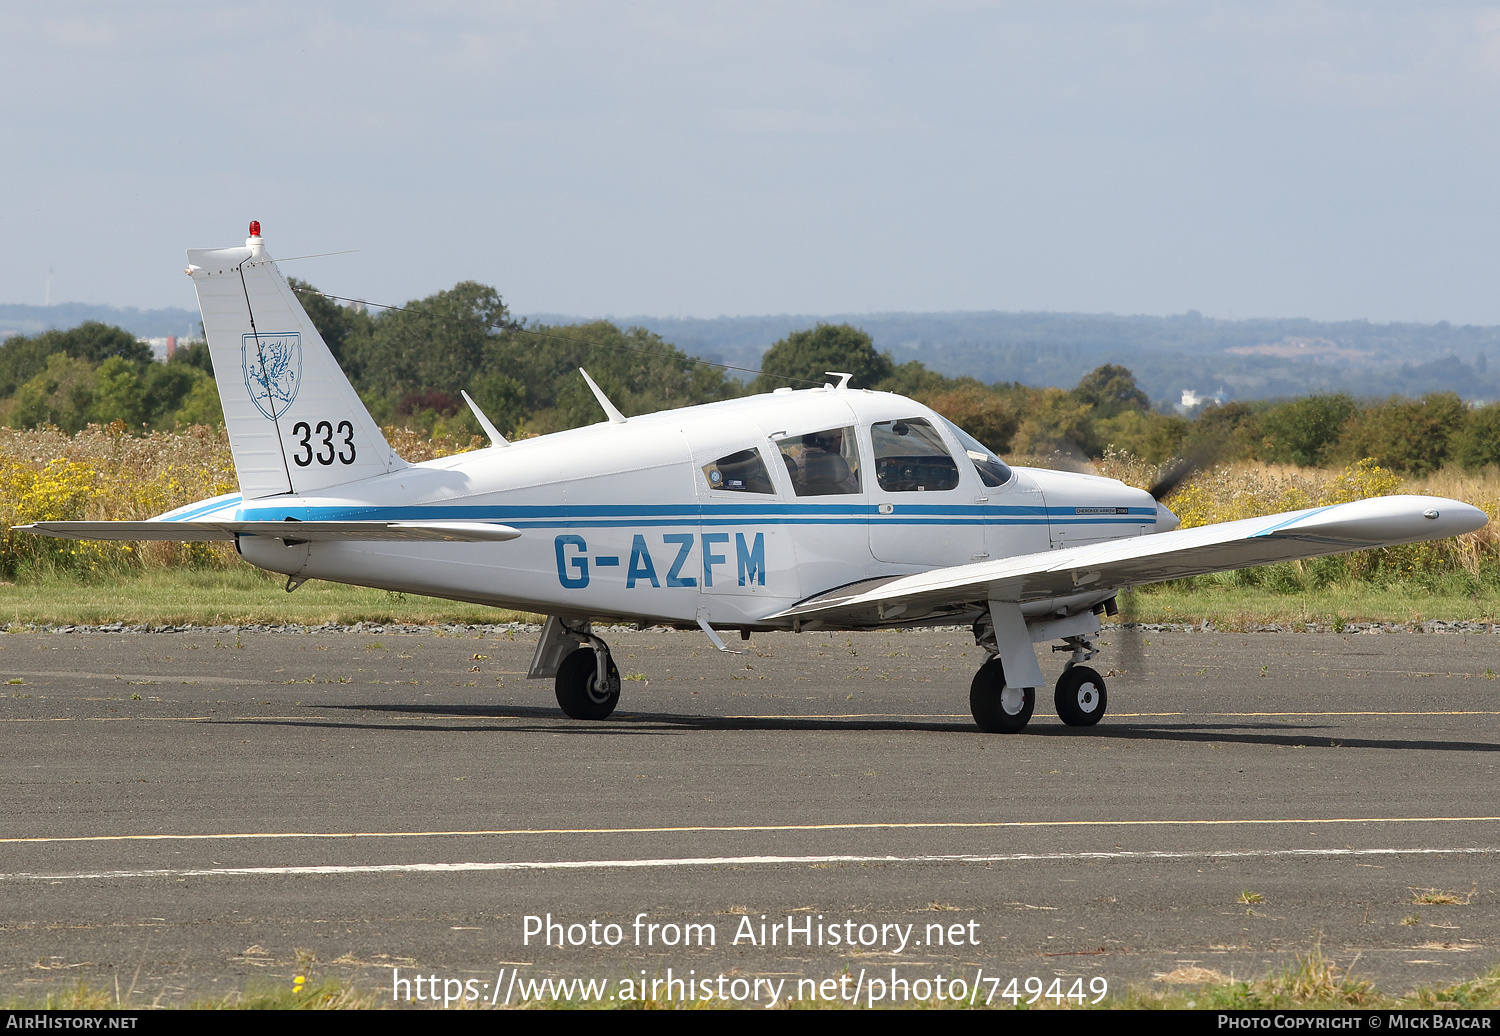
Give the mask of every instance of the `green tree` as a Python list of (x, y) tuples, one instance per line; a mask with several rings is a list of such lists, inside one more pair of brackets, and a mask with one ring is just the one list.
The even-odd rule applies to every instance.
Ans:
[(1148, 396), (1137, 386), (1133, 372), (1120, 365), (1109, 364), (1098, 367), (1084, 376), (1070, 394), (1078, 401), (1091, 408), (1097, 418), (1110, 418), (1126, 411), (1148, 412), (1151, 408)]
[(469, 281), (381, 315), (368, 338), (345, 338), (344, 348), (361, 388), (397, 398), (433, 389), (455, 396), (481, 368), (487, 345), (500, 334), (499, 328), (509, 317), (500, 295), (492, 288)]
[(889, 355), (875, 350), (871, 337), (865, 332), (848, 324), (833, 325), (820, 323), (811, 329), (794, 332), (770, 347), (761, 359), (762, 374), (754, 383), (755, 391), (766, 392), (789, 384), (793, 387), (808, 387), (805, 383), (822, 384), (830, 380), (825, 372), (836, 371), (853, 374), (851, 385), (855, 387), (873, 387), (891, 377), (897, 370)]
[(154, 358), (150, 346), (123, 329), (96, 321), (89, 321), (69, 330), (45, 332), (39, 337), (44, 340), (50, 339), (58, 343), (57, 351), (98, 364), (115, 357), (134, 362), (149, 362)]
[(45, 368), (20, 387), (10, 401), (6, 421), (12, 427), (33, 428), (51, 424), (71, 433), (81, 430), (92, 418), (95, 382), (95, 365), (58, 351), (49, 357)]
[(337, 361), (345, 365), (345, 345), (352, 339), (369, 337), (374, 322), (368, 313), (338, 303), (326, 297), (310, 284), (295, 278), (287, 278), (288, 284), (294, 291), (311, 321)]
[(983, 387), (976, 379), (968, 378), (951, 379), (927, 368), (919, 361), (914, 360), (895, 366), (891, 374), (874, 386), (881, 390), (915, 398), (952, 391), (971, 385)]
[(1100, 456), (1106, 447), (1112, 446), (1154, 464), (1159, 464), (1181, 455), (1188, 430), (1188, 422), (1180, 416), (1128, 409), (1111, 417), (1095, 420), (1090, 431), (1091, 442), (1099, 449), (1099, 453), (1091, 452), (1089, 456)]
[[(41, 368), (14, 391), (10, 400), (0, 406), (4, 421), (15, 426), (30, 427), (52, 423), (73, 433), (89, 423), (108, 424), (118, 420), (134, 432), (146, 427), (169, 428), (175, 425), (174, 414), (199, 382), (212, 379), (192, 363), (174, 356), (173, 362), (162, 364), (143, 358), (133, 339), (116, 328), (83, 325), (81, 334), (51, 332), (23, 344), (33, 362), (38, 348), (54, 348)], [(91, 357), (103, 355), (102, 362), (94, 362)]]
[(949, 390), (923, 395), (920, 401), (950, 420), (998, 454), (1004, 454), (1010, 451), (1013, 439), (1020, 425), (1020, 415), (1012, 402), (976, 381), (968, 380)]
[(1324, 463), (1333, 447), (1338, 444), (1343, 426), (1356, 413), (1355, 403), (1347, 394), (1339, 393), (1304, 397), (1280, 404), (1267, 411), (1261, 420), (1262, 440), (1260, 452), (1261, 459), (1277, 463), (1290, 463), (1300, 466), (1317, 466)]
[(180, 430), (195, 425), (222, 426), (225, 421), (215, 379), (199, 373), (190, 390), (182, 400), (181, 405), (172, 415), (173, 425)]
[(1347, 463), (1368, 457), (1390, 470), (1417, 475), (1427, 474), (1441, 467), (1448, 458), (1453, 441), (1461, 432), (1469, 415), (1461, 399), (1453, 392), (1428, 393), (1417, 400), (1396, 397), (1365, 407), (1347, 422), (1337, 448), (1337, 456)]
[(150, 347), (125, 330), (96, 321), (89, 321), (69, 330), (49, 330), (32, 337), (14, 336), (0, 344), (0, 397), (11, 396), (24, 384), (46, 369), (50, 357), (59, 354), (86, 361), (94, 366), (114, 356), (136, 362), (149, 362), (152, 358)]
[(105, 360), (94, 372), (93, 400), (87, 409), (88, 421), (106, 425), (118, 419), (132, 432), (138, 432), (146, 422), (146, 401), (141, 374), (136, 365), (118, 355)]
[(1191, 424), (1188, 434), (1190, 449), (1216, 461), (1243, 460), (1259, 455), (1263, 436), (1261, 418), (1264, 407), (1236, 401), (1206, 407)]
[(40, 339), (17, 335), (6, 339), (0, 346), (0, 398), (11, 397), (24, 384), (46, 369), (49, 357), (57, 350), (49, 343)]
[(213, 378), (192, 364), (171, 362), (166, 364), (154, 363), (143, 365), (139, 372), (143, 419), (154, 428), (169, 428), (176, 426), (174, 415), (197, 385), (204, 381), (212, 382)]
[(1014, 452), (1037, 457), (1044, 457), (1057, 453), (1075, 457), (1088, 455), (1094, 447), (1091, 408), (1070, 393), (1056, 388), (1029, 391), (1013, 443)]
[(211, 354), (206, 340), (196, 340), (179, 346), (168, 362), (169, 366), (180, 364), (197, 368), (210, 376), (214, 374)]
[(1496, 403), (1472, 411), (1463, 427), (1454, 438), (1452, 444), (1452, 459), (1464, 468), (1473, 471), (1492, 465), (1500, 465), (1500, 403)]
[(482, 370), (502, 374), (525, 387), (526, 430), (542, 433), (594, 423), (604, 418), (598, 404), (577, 371), (584, 367), (626, 416), (693, 405), (727, 397), (737, 391), (738, 383), (727, 381), (720, 369), (696, 361), (642, 327), (621, 330), (610, 322), (601, 321), (588, 324), (553, 327), (541, 325), (528, 329), (534, 333), (509, 332), (488, 343)]
[[(473, 379), (469, 389), (470, 395), (486, 416), (502, 434), (508, 436), (523, 425), (527, 415), (526, 402), (526, 388), (520, 381), (498, 371), (489, 371)], [(474, 424), (474, 431), (479, 431), (477, 420)]]

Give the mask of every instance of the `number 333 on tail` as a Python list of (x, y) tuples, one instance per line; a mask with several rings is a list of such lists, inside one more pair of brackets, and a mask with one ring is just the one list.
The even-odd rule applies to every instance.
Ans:
[(293, 427), (292, 433), (301, 448), (292, 458), (297, 466), (306, 467), (315, 462), (321, 465), (331, 465), (337, 462), (347, 465), (353, 463), (356, 457), (353, 424), (347, 420), (339, 421), (336, 427), (326, 419), (312, 426), (307, 421), (299, 421)]

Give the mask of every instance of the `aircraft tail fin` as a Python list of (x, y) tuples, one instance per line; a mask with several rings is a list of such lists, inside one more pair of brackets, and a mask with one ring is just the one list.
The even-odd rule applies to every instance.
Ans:
[(241, 490), (246, 499), (316, 491), (394, 471), (407, 465), (390, 447), (280, 271), (267, 254), (257, 221), (243, 247), (188, 251), (188, 272), (194, 281)]

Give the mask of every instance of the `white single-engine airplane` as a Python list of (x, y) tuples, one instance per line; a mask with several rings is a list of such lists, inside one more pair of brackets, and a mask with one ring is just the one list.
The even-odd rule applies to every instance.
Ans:
[(627, 418), (588, 380), (608, 420), (589, 427), (508, 443), (475, 406), (492, 447), (413, 465), (394, 454), (265, 248), (258, 222), (243, 247), (188, 251), (241, 492), (199, 502), (142, 522), (43, 522), (19, 528), (53, 536), (100, 540), (232, 540), (246, 562), (287, 576), (287, 591), (315, 578), (547, 614), (528, 676), (554, 679), (557, 700), (568, 717), (600, 720), (613, 713), (621, 691), (618, 670), (590, 622), (600, 619), (701, 630), (723, 651), (719, 630), (856, 630), (962, 622), (991, 657), (971, 681), (970, 709), (982, 730), (1015, 733), (1027, 724), (1044, 679), (1032, 644), (1060, 639), (1073, 654), (1055, 688), (1056, 711), (1071, 726), (1095, 725), (1107, 709), (1105, 680), (1087, 665), (1102, 613), (1114, 614), (1117, 591), (1153, 581), (1456, 535), (1484, 527), (1486, 514), (1462, 502), (1434, 497), (1392, 496), (1184, 530), (1152, 495), (1112, 479), (1013, 467), (932, 409), (896, 394), (849, 388), (848, 380)]

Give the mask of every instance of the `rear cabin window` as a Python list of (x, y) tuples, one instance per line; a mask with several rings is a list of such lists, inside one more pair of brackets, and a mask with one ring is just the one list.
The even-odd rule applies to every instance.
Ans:
[(853, 426), (779, 439), (777, 443), (797, 496), (813, 496), (856, 494), (861, 492), (858, 455)]
[(775, 490), (758, 449), (747, 449), (725, 456), (701, 468), (711, 489), (737, 492), (771, 494)]
[(914, 418), (871, 425), (877, 481), (881, 489), (890, 492), (948, 491), (957, 488), (959, 481), (959, 469), (935, 428), (925, 419)]

